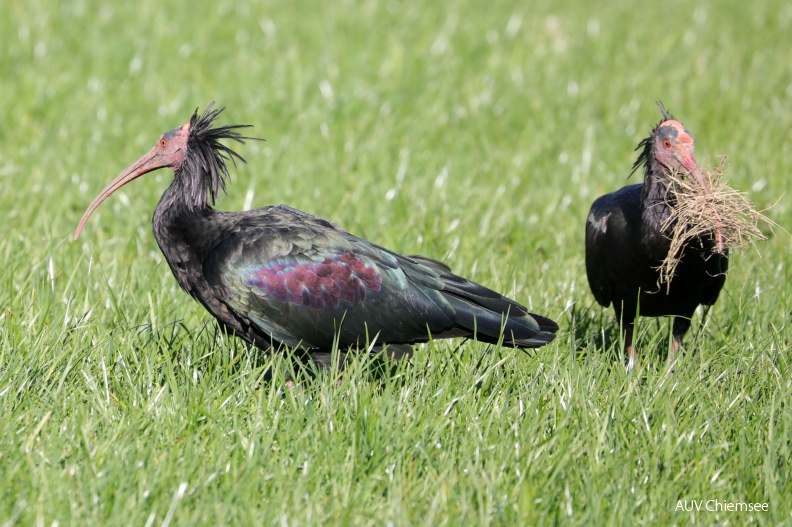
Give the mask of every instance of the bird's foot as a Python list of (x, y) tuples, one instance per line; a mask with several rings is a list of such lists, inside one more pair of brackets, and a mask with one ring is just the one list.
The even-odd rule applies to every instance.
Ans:
[(675, 336), (673, 340), (672, 344), (665, 362), (666, 366), (670, 368), (671, 371), (673, 371), (676, 361), (676, 354), (679, 350), (681, 346), (681, 336), (679, 339)]
[(667, 357), (665, 361), (665, 366), (673, 368), (673, 366), (675, 363), (675, 355), (673, 352), (669, 352)]
[(638, 362), (637, 351), (631, 344), (627, 348), (628, 363), (627, 364), (627, 371), (632, 371), (638, 366)]

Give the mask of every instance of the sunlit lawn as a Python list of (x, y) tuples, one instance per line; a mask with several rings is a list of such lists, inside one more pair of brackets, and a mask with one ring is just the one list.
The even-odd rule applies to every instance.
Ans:
[[(790, 235), (781, 229), (751, 252), (734, 256), (724, 292), (702, 329), (696, 320), (674, 372), (662, 365), (670, 334), (668, 321), (641, 320), (637, 338), (643, 360), (640, 371), (626, 372), (614, 315), (596, 305), (586, 283), (582, 249), (584, 220), (593, 198), (627, 184), (635, 146), (661, 117), (653, 102), (660, 100), (696, 135), (698, 158), (708, 164), (728, 154), (727, 178), (784, 228), (792, 225), (788, 191), (792, 161), (792, 7), (782, 2), (549, 2), (304, 2), (129, 3), (32, 1), (0, 3), (0, 224), (0, 525), (266, 525), (685, 524), (792, 524), (792, 413)], [(353, 233), (401, 252), (442, 259), (460, 273), (501, 291), (561, 323), (557, 341), (531, 353), (455, 340), (419, 346), (412, 361), (390, 366), (362, 357), (344, 373), (328, 372), (286, 391), (281, 375), (292, 363), (277, 357), (271, 382), (269, 357), (219, 333), (205, 310), (179, 290), (150, 233), (151, 214), (171, 175), (163, 170), (134, 182), (99, 208), (77, 243), (70, 240), (82, 212), (103, 185), (153, 145), (160, 133), (180, 125), (213, 99), (226, 108), (223, 123), (249, 123), (264, 141), (238, 148), (249, 163), (232, 170), (234, 182), (218, 206), (228, 210), (282, 203), (331, 219)], [(767, 502), (768, 512), (679, 511), (678, 501)]]

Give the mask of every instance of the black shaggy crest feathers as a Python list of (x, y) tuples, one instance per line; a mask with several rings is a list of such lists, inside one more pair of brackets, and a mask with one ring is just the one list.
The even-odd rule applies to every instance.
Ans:
[(636, 151), (641, 150), (641, 152), (633, 165), (630, 175), (631, 176), (641, 167), (647, 167), (653, 146), (653, 142), (660, 124), (666, 121), (674, 119), (672, 115), (668, 112), (661, 101), (657, 101), (657, 105), (661, 112), (662, 118), (652, 130), (651, 134), (640, 142), (636, 148)]
[(237, 130), (243, 128), (251, 127), (251, 125), (227, 125), (212, 127), (213, 123), (225, 108), (213, 109), (214, 100), (205, 109), (199, 118), (197, 107), (191, 118), (185, 159), (179, 170), (187, 197), (187, 204), (190, 209), (213, 206), (220, 191), (226, 190), (226, 180), (230, 177), (227, 164), (228, 159), (236, 166), (236, 159), (244, 163), (245, 159), (229, 147), (221, 143), (221, 139), (228, 139), (244, 144), (246, 140), (261, 140), (257, 138), (242, 135)]

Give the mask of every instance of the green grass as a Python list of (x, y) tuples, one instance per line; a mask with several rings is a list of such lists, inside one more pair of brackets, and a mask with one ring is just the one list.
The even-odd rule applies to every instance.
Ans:
[[(235, 525), (714, 524), (792, 524), (792, 409), (790, 236), (780, 230), (754, 252), (735, 256), (725, 289), (702, 330), (695, 323), (675, 372), (662, 367), (669, 338), (669, 321), (642, 320), (637, 334), (644, 368), (626, 373), (613, 313), (595, 305), (584, 275), (582, 231), (589, 205), (597, 196), (626, 184), (636, 145), (660, 118), (653, 101), (660, 99), (697, 136), (699, 157), (729, 154), (728, 179), (759, 206), (783, 228), (792, 225), (788, 191), (792, 162), (792, 10), (785, 2), (570, 2), (453, 1), (219, 2), (201, 9), (182, 2), (107, 3), (89, 0), (0, 3), (0, 223), (0, 525)], [(249, 164), (237, 167), (223, 209), (283, 203), (332, 219), (354, 233), (397, 250), (442, 259), (460, 273), (504, 292), (561, 323), (556, 342), (531, 354), (460, 342), (437, 342), (418, 348), (413, 361), (385, 373), (376, 361), (357, 359), (343, 375), (331, 371), (284, 394), (283, 379), (265, 380), (270, 360), (219, 333), (203, 309), (179, 290), (150, 233), (150, 215), (170, 176), (165, 170), (138, 180), (103, 204), (76, 243), (70, 239), (85, 207), (104, 184), (153, 145), (160, 133), (180, 125), (212, 99), (228, 108), (223, 121), (249, 123), (264, 141), (239, 148)], [(769, 503), (767, 513), (677, 512), (678, 499)], [(289, 370), (278, 357), (275, 371)]]

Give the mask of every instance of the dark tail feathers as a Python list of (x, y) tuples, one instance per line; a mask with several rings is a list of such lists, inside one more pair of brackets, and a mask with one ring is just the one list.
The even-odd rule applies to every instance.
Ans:
[[(526, 307), (488, 288), (454, 274), (449, 267), (441, 262), (417, 255), (406, 257), (410, 263), (430, 268), (436, 273), (433, 288), (439, 286), (439, 291), (456, 312), (456, 329), (438, 338), (468, 335), (482, 342), (496, 344), (503, 333), (503, 345), (508, 347), (533, 348), (543, 346), (554, 339), (559, 328), (556, 322), (548, 318), (528, 312)], [(409, 264), (402, 267), (416, 280), (429, 279), (421, 272), (412, 274)]]
[(499, 310), (492, 299), (487, 299), (486, 305), (479, 303), (475, 297), (464, 297), (454, 293), (445, 293), (446, 300), (454, 307), (456, 314), (456, 324), (467, 331), (479, 341), (490, 343), (497, 343), (502, 332), (504, 346), (526, 348), (534, 348), (542, 346), (552, 341), (555, 337), (558, 330), (558, 325), (550, 319), (542, 316), (527, 312), (524, 307), (502, 296)]

